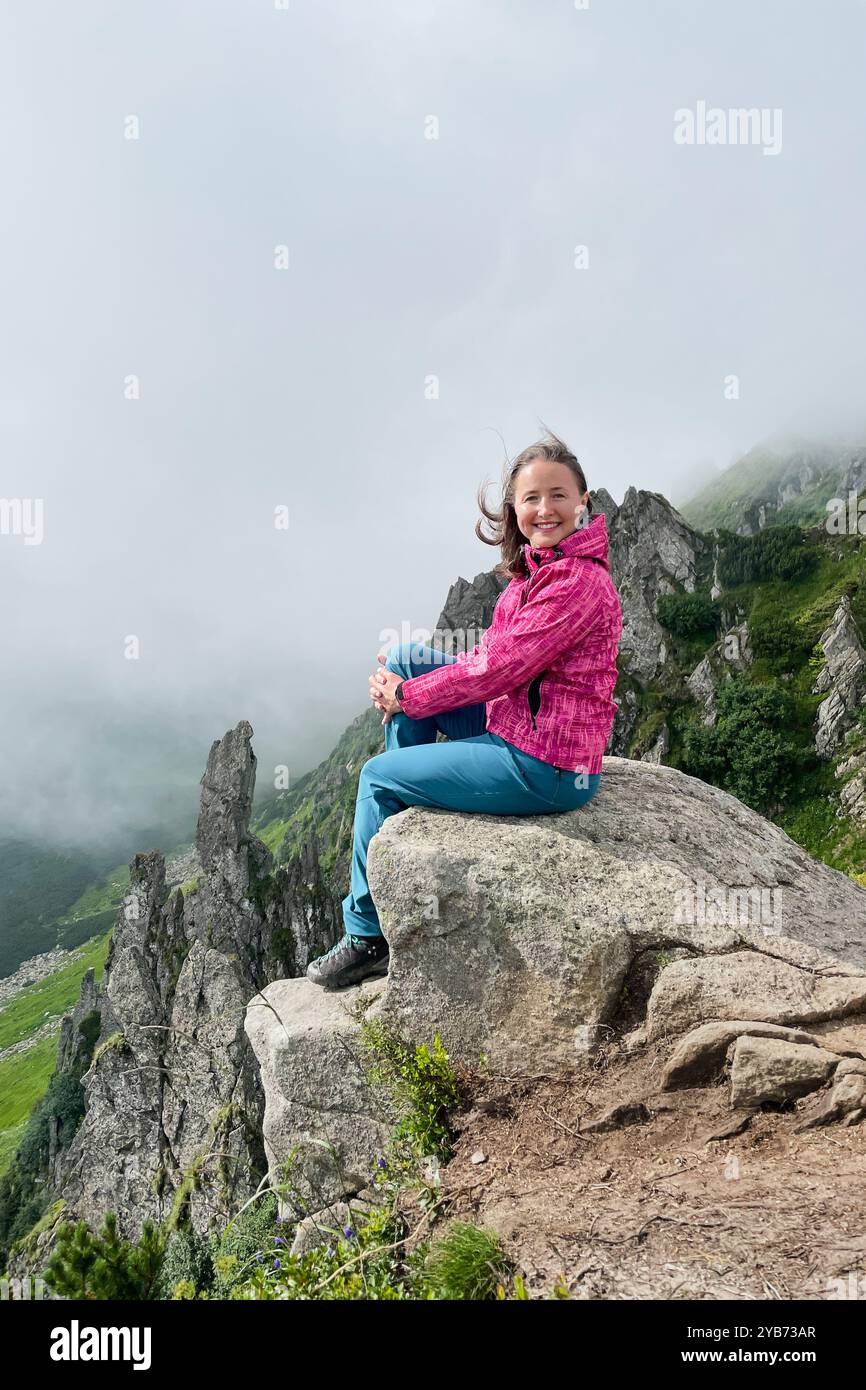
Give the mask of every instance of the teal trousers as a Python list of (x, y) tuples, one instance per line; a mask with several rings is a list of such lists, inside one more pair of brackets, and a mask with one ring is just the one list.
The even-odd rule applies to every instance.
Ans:
[[(585, 774), (560, 769), (517, 748), (486, 729), (486, 705), (480, 702), (416, 721), (400, 711), (385, 726), (385, 751), (368, 759), (361, 771), (356, 797), (350, 891), (341, 903), (346, 933), (358, 936), (380, 936), (382, 932), (366, 877), (368, 843), (387, 817), (414, 805), (485, 814), (532, 815), (567, 812), (585, 804), (596, 794), (602, 774)], [(405, 643), (389, 649), (385, 668), (407, 680), (455, 659), (426, 645)], [(435, 741), (440, 730), (448, 741)]]

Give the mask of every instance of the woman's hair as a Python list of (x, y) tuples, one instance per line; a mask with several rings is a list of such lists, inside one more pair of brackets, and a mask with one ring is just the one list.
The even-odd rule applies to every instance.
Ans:
[[(484, 516), (476, 524), (475, 531), (479, 539), (486, 544), (501, 546), (503, 559), (493, 572), (512, 578), (525, 577), (528, 573), (523, 549), (526, 539), (518, 527), (514, 502), (517, 476), (523, 467), (536, 460), (546, 460), (565, 464), (571, 470), (582, 493), (587, 492), (586, 479), (577, 458), (562, 440), (548, 430), (544, 438), (525, 449), (510, 463), (506, 462), (503, 477), (502, 505), (498, 511), (490, 509), (486, 503), (487, 481), (478, 490), (478, 505)], [(587, 514), (592, 514), (592, 500), (587, 496)], [(484, 534), (485, 518), (492, 530), (492, 534)]]

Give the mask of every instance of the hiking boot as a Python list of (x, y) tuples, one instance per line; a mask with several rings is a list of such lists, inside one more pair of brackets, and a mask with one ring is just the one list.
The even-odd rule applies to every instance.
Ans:
[(367, 977), (387, 974), (389, 959), (389, 946), (383, 934), (373, 937), (355, 936), (348, 933), (325, 954), (310, 963), (306, 971), (306, 977), (318, 984), (331, 988), (337, 988), (356, 983)]

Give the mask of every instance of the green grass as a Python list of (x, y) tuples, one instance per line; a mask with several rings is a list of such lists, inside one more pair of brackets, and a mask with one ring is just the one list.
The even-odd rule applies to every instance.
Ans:
[(0, 1063), (0, 1133), (5, 1139), (9, 1132), (18, 1128), (26, 1121), (33, 1106), (44, 1094), (55, 1068), (59, 1029), (59, 1023), (57, 1031), (35, 1043), (33, 1047)]
[(80, 953), (47, 978), (25, 988), (0, 1011), (0, 1050), (26, 1038), (39, 1029), (49, 1015), (59, 1018), (74, 1007), (79, 995), (81, 982), (88, 968), (93, 967), (96, 981), (101, 981), (110, 942), (110, 933), (93, 939), (80, 949)]
[(46, 979), (24, 989), (0, 1011), (0, 1048), (6, 1048), (31, 1036), (51, 1017), (57, 1021), (51, 1032), (27, 1049), (0, 1061), (0, 1175), (11, 1164), (32, 1107), (44, 1094), (56, 1065), (61, 1016), (75, 1007), (79, 996), (81, 981), (88, 968), (93, 967), (96, 981), (102, 981), (110, 939), (110, 932), (85, 944), (79, 954)]
[(118, 906), (128, 889), (129, 881), (129, 869), (127, 864), (121, 864), (110, 872), (100, 883), (89, 886), (63, 916), (57, 919), (59, 925), (67, 925)]
[(265, 844), (272, 854), (276, 857), (281, 847), (286, 834), (290, 827), (292, 820), (275, 818), (256, 830), (257, 837)]
[(17, 1125), (7, 1130), (0, 1132), (0, 1177), (6, 1171), (11, 1164), (18, 1146), (23, 1138), (27, 1125), (26, 1117)]

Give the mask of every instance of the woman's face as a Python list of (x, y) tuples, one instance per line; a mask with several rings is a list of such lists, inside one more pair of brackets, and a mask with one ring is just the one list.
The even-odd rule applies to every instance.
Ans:
[(565, 463), (537, 459), (522, 467), (516, 478), (514, 504), (519, 529), (535, 549), (554, 545), (576, 530), (587, 504), (588, 492), (581, 493), (573, 473)]

